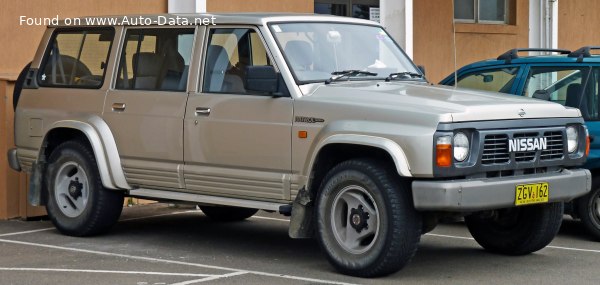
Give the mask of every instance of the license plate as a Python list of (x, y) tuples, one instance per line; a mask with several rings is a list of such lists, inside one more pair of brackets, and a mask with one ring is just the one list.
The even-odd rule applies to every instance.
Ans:
[(549, 198), (549, 184), (546, 182), (540, 182), (538, 183), (524, 184), (520, 184), (516, 185), (515, 198), (515, 204), (516, 206), (532, 204), (543, 203), (547, 203)]

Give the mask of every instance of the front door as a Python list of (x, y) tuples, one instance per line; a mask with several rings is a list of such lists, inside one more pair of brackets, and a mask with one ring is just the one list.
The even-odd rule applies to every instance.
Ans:
[(293, 100), (289, 97), (274, 97), (268, 94), (260, 94), (249, 92), (244, 88), (245, 68), (251, 65), (268, 65), (272, 63), (258, 30), (251, 27), (235, 27), (219, 28), (210, 28), (204, 46), (201, 92), (190, 94), (184, 124), (184, 135), (185, 183), (187, 189), (196, 192), (233, 197), (256, 198), (262, 200), (289, 200), (289, 183), (291, 168), (291, 128), (293, 112)]
[(109, 91), (105, 103), (103, 116), (115, 137), (127, 181), (134, 187), (146, 187), (166, 189), (183, 188), (183, 121), (187, 97), (187, 81), (195, 28), (149, 28), (143, 29), (131, 28), (126, 31), (126, 37), (122, 48), (115, 88)]

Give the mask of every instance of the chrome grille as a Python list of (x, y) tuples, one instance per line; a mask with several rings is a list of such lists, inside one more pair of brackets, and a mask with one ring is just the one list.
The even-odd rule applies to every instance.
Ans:
[(481, 163), (485, 165), (507, 163), (510, 159), (510, 155), (508, 151), (508, 135), (504, 134), (493, 134), (485, 136), (484, 145), (482, 159)]

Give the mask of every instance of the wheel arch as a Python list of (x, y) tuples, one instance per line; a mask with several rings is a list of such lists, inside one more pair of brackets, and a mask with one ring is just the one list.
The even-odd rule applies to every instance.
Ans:
[(42, 145), (46, 147), (46, 151), (39, 154), (48, 157), (52, 149), (48, 147), (70, 139), (85, 139), (91, 148), (95, 156), (103, 186), (109, 189), (131, 189), (126, 180), (122, 167), (115, 140), (107, 124), (101, 119), (97, 117), (90, 117), (87, 122), (71, 120), (59, 121), (52, 124), (45, 136)]
[(320, 142), (314, 151), (306, 172), (311, 177), (308, 184), (309, 190), (313, 190), (316, 171), (319, 171), (327, 161), (330, 161), (332, 157), (341, 159), (338, 163), (344, 160), (366, 156), (370, 154), (380, 158), (388, 160), (393, 164), (398, 174), (403, 177), (412, 177), (409, 164), (406, 155), (400, 146), (395, 142), (386, 138), (373, 136), (352, 134), (337, 134), (328, 137)]
[(320, 186), (328, 171), (334, 166), (344, 161), (351, 159), (367, 157), (376, 157), (395, 169), (398, 174), (402, 177), (412, 177), (409, 164), (404, 152), (400, 146), (392, 140), (385, 138), (365, 135), (345, 134), (336, 134), (323, 139), (315, 148), (307, 167), (304, 172), (309, 177), (305, 187), (301, 189), (295, 199), (293, 205), (289, 235), (293, 238), (306, 238), (311, 237), (315, 227), (312, 223), (312, 209), (314, 204), (309, 201), (314, 201), (318, 192)]
[(35, 205), (43, 205), (45, 202), (43, 198), (43, 183), (47, 160), (51, 153), (60, 143), (70, 140), (80, 140), (87, 144), (91, 149), (94, 155), (99, 170), (102, 183), (105, 188), (117, 190), (132, 189), (126, 181), (114, 138), (108, 126), (100, 117), (92, 117), (85, 121), (66, 120), (54, 122), (47, 130), (42, 142), (37, 161), (32, 169), (28, 197), (30, 204)]

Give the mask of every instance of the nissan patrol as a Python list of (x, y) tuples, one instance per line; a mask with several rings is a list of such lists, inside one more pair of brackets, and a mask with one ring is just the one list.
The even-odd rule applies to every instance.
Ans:
[(346, 274), (368, 277), (394, 273), (406, 265), (415, 254), (421, 235), (432, 230), (442, 216), (463, 216), (474, 239), (488, 251), (519, 256), (540, 250), (552, 241), (562, 221), (564, 203), (589, 192), (591, 180), (590, 171), (576, 168), (585, 162), (589, 143), (580, 110), (549, 102), (432, 85), (382, 27), (370, 21), (330, 16), (282, 14), (241, 14), (193, 15), (148, 15), (155, 24), (158, 17), (187, 17), (192, 24), (214, 16), (216, 25), (138, 26), (118, 24), (111, 26), (69, 26), (62, 23), (48, 27), (32, 63), (24, 71), (15, 102), (15, 149), (9, 150), (9, 163), (13, 169), (30, 173), (29, 202), (34, 205), (44, 205), (55, 227), (66, 235), (87, 236), (106, 232), (118, 220), (125, 196), (197, 203), (208, 217), (224, 221), (239, 221), (252, 216), (259, 209), (291, 215), (289, 235), (294, 238), (316, 237), (333, 267)]

